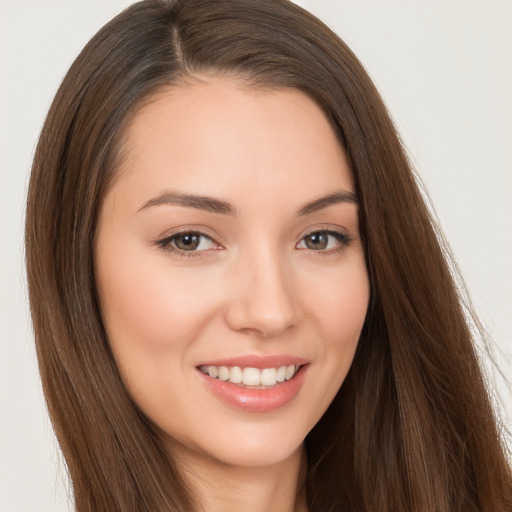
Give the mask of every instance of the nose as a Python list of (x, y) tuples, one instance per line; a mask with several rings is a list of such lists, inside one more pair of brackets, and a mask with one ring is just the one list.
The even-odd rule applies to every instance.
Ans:
[(266, 338), (275, 337), (297, 325), (300, 319), (300, 314), (297, 295), (294, 291), (293, 277), (290, 268), (276, 255), (269, 252), (264, 254), (252, 255), (242, 259), (232, 273), (230, 280), (232, 288), (231, 298), (226, 313), (226, 321), (232, 330)]

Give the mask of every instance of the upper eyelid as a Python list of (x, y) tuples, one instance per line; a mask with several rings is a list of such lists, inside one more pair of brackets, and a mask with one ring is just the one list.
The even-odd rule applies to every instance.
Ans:
[[(163, 239), (181, 234), (192, 233), (206, 236), (215, 240), (221, 237), (208, 228), (204, 226), (186, 226), (172, 229), (157, 238)], [(326, 231), (339, 232), (343, 234), (348, 233), (348, 231), (344, 226), (329, 224), (318, 224), (307, 228), (300, 233), (298, 240), (312, 233)]]
[(352, 241), (353, 237), (349, 234), (338, 230), (328, 229), (323, 229), (319, 230), (313, 230), (307, 233), (299, 239), (296, 245), (297, 246), (303, 242), (307, 237), (313, 235), (317, 233), (326, 233), (331, 236), (337, 239), (342, 245), (346, 245)]
[(169, 231), (158, 237), (157, 241), (165, 241), (181, 235), (190, 234), (195, 234), (206, 237), (214, 242), (219, 245), (223, 245), (218, 241), (220, 237), (219, 237), (208, 229), (204, 227), (187, 226), (182, 228), (177, 228)]
[(349, 230), (343, 227), (338, 225), (328, 224), (318, 224), (320, 225), (315, 225), (308, 228), (301, 233), (298, 238), (299, 241), (308, 236), (314, 233), (321, 232), (326, 232), (339, 233), (340, 235), (344, 235), (349, 236)]

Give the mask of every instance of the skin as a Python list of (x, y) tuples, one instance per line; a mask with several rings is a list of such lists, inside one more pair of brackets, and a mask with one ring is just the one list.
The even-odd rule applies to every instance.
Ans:
[[(359, 231), (357, 202), (341, 201), (299, 215), (305, 205), (335, 192), (355, 193), (351, 173), (344, 154), (327, 119), (314, 102), (297, 90), (255, 90), (227, 77), (204, 76), (187, 86), (165, 89), (135, 115), (125, 135), (123, 166), (105, 197), (100, 214), (95, 252), (97, 282), (106, 330), (123, 379), (137, 405), (157, 426), (165, 443), (209, 511), (306, 511), (304, 495), (296, 490), (304, 465), (303, 440), (336, 395), (351, 365), (368, 306), (369, 284)], [(308, 361), (300, 392), (284, 406), (269, 412), (248, 412), (226, 403), (209, 389), (197, 367), (205, 361), (249, 355), (289, 354)], [(235, 212), (230, 214), (162, 202), (161, 197), (170, 191), (211, 197), (229, 203)], [(196, 251), (179, 251), (176, 244), (184, 239), (170, 238), (178, 230), (205, 233)], [(309, 233), (321, 231), (327, 246), (312, 245)]]

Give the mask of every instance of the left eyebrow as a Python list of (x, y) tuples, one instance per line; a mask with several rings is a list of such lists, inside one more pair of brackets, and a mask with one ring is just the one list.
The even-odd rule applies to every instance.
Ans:
[(310, 202), (306, 204), (299, 210), (298, 214), (301, 216), (307, 215), (327, 207), (335, 204), (342, 203), (359, 204), (359, 200), (357, 196), (353, 193), (345, 190), (340, 190)]

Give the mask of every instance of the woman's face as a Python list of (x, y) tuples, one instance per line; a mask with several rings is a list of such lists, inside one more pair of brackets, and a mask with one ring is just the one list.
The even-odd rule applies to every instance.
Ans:
[(369, 301), (369, 285), (358, 225), (358, 207), (348, 163), (324, 114), (307, 96), (295, 90), (253, 90), (227, 79), (211, 77), (187, 87), (168, 89), (142, 108), (126, 131), (123, 164), (101, 207), (95, 254), (97, 282), (106, 329), (123, 380), (135, 402), (160, 430), (172, 450), (233, 465), (265, 465), (281, 462), (299, 451), (304, 438), (321, 417), (342, 384), (353, 359)]

